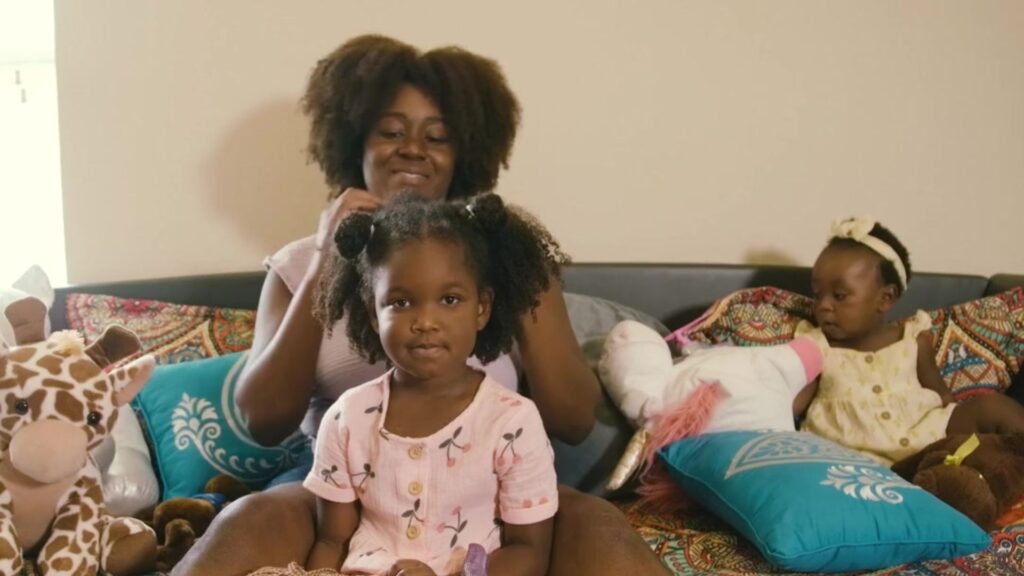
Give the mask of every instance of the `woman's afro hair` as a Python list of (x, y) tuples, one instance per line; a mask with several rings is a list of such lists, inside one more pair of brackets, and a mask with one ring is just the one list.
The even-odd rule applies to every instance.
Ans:
[(363, 35), (347, 41), (318, 63), (312, 73), (301, 104), (311, 121), (308, 154), (321, 168), (334, 198), (348, 187), (365, 188), (362, 165), (367, 136), (402, 85), (412, 85), (426, 94), (441, 110), (455, 152), (456, 162), (448, 198), (462, 198), (494, 189), (502, 166), (507, 166), (520, 118), (520, 107), (496, 62), (454, 46), (422, 52), (407, 44), (381, 35)]

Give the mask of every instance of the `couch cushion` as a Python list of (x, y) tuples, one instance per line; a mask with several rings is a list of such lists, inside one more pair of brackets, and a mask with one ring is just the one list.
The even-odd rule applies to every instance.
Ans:
[(200, 492), (207, 481), (217, 474), (229, 474), (244, 481), (256, 490), (282, 471), (289, 469), (310, 450), (308, 439), (298, 432), (277, 447), (263, 447), (253, 440), (246, 429), (234, 401), (234, 390), (247, 353), (235, 353), (215, 358), (157, 366), (151, 378), (133, 402), (150, 440), (161, 482), (163, 499), (193, 495)]
[[(88, 342), (94, 340), (110, 325), (119, 324), (133, 331), (140, 339), (143, 353), (153, 354), (158, 364), (166, 364), (212, 357), (246, 350), (251, 346), (255, 316), (255, 312), (249, 310), (178, 304), (161, 301), (81, 293), (68, 293), (65, 298), (67, 325), (83, 334)], [(122, 363), (131, 360), (127, 357)]]
[(984, 550), (989, 545), (989, 536), (969, 519), (924, 490), (905, 481), (885, 467), (863, 455), (807, 433), (782, 431), (766, 432), (740, 431), (700, 435), (680, 440), (659, 451), (660, 458), (683, 490), (750, 540), (766, 558), (784, 569), (809, 572), (877, 569), (912, 561), (952, 558)]
[(1024, 288), (1017, 287), (1008, 291), (930, 312), (933, 327), (931, 331), (940, 373), (950, 387), (957, 401), (978, 394), (1006, 391), (1024, 362)]
[(813, 300), (806, 296), (775, 287), (761, 287), (741, 290), (724, 297), (711, 306), (700, 319), (680, 333), (677, 343), (682, 344), (687, 340), (712, 345), (727, 343), (742, 346), (771, 346), (783, 344), (792, 340), (797, 325), (803, 320), (813, 320)]
[[(806, 267), (693, 264), (574, 264), (564, 269), (566, 290), (602, 297), (643, 311), (659, 319), (673, 329), (695, 319), (719, 298), (742, 289), (761, 286), (771, 286), (810, 296), (810, 269)], [(909, 316), (919, 309), (937, 309), (983, 296), (989, 280), (980, 276), (953, 274), (918, 273), (913, 276), (908, 289), (891, 313), (893, 319)]]

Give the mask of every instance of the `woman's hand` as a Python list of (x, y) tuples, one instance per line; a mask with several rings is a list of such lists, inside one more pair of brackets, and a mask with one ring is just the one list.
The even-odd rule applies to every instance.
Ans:
[(381, 199), (365, 190), (350, 187), (332, 201), (321, 213), (316, 236), (316, 245), (318, 250), (324, 251), (332, 245), (335, 232), (340, 222), (348, 215), (354, 212), (372, 212), (379, 208), (383, 203)]
[(387, 573), (387, 576), (438, 576), (427, 564), (416, 560), (404, 559), (396, 561)]

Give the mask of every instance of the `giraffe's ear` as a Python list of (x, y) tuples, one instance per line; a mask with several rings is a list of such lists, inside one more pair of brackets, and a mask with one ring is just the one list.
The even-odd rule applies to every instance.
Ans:
[(105, 368), (111, 364), (116, 362), (133, 354), (141, 349), (141, 344), (137, 336), (129, 330), (121, 326), (114, 325), (106, 328), (100, 337), (85, 349), (85, 353), (101, 368)]
[(114, 371), (109, 376), (115, 392), (115, 402), (117, 406), (125, 405), (134, 398), (151, 376), (155, 366), (155, 361), (153, 355), (145, 355)]
[(14, 345), (21, 345), (45, 341), (47, 308), (43, 301), (34, 297), (26, 297), (8, 304), (3, 311), (12, 329), (15, 341)]

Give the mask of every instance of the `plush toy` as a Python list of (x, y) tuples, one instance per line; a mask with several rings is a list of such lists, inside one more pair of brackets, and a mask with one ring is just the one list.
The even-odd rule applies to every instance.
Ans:
[(27, 298), (7, 305), (5, 312), (15, 339), (13, 349), (0, 341), (0, 536), (0, 575), (18, 574), (23, 567), (25, 550), (35, 555), (39, 575), (94, 574), (101, 569), (116, 576), (151, 570), (155, 556), (155, 534), (141, 520), (111, 517), (105, 510), (99, 472), (90, 452), (107, 436), (117, 420), (118, 407), (130, 401), (152, 374), (154, 359), (147, 355), (107, 374), (104, 367), (139, 350), (136, 336), (122, 327), (109, 327), (98, 340), (85, 347), (79, 334), (69, 331), (58, 332), (44, 340), (46, 305), (36, 298)]
[(656, 331), (638, 322), (626, 321), (616, 324), (607, 337), (598, 367), (602, 382), (612, 400), (624, 415), (638, 428), (608, 483), (609, 490), (619, 489), (644, 463), (651, 464), (657, 449), (683, 437), (712, 432), (761, 429), (794, 430), (793, 406), (795, 398), (821, 371), (821, 352), (810, 338), (798, 338), (785, 345), (759, 348), (726, 346), (697, 350), (678, 363), (674, 363), (668, 344)]
[(965, 515), (987, 531), (997, 528), (997, 519), (1024, 495), (1024, 433), (952, 435), (932, 443), (916, 454), (894, 464), (891, 469), (905, 479), (925, 489)]
[[(38, 265), (32, 265), (9, 287), (0, 288), (0, 339), (11, 344), (15, 341), (12, 327), (2, 312), (8, 304), (32, 296), (43, 302), (46, 308), (50, 308), (54, 299), (54, 291), (45, 272)], [(49, 325), (48, 320), (44, 320), (44, 337), (49, 336)]]
[(249, 486), (232, 476), (221, 474), (209, 480), (204, 487), (204, 493), (191, 497), (181, 497), (169, 499), (157, 505), (153, 512), (152, 523), (160, 542), (156, 554), (156, 568), (162, 572), (169, 572), (185, 555), (197, 539), (203, 535), (218, 512), (229, 503), (250, 493)]

